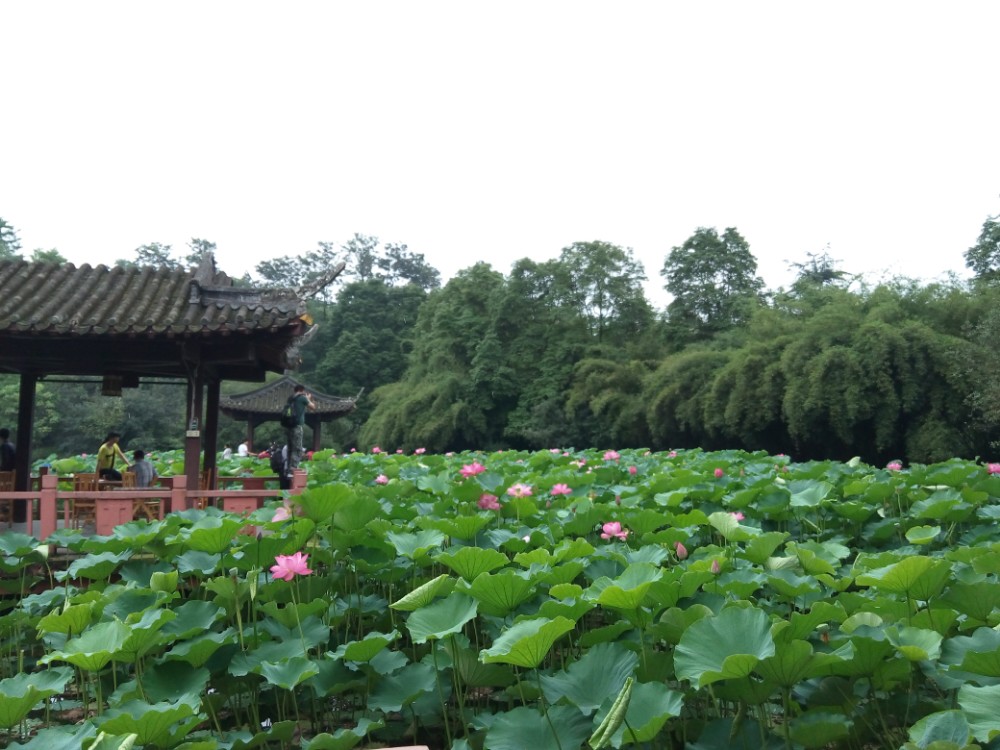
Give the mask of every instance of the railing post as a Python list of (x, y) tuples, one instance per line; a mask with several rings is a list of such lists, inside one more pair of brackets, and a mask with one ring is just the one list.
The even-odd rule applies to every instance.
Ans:
[(300, 495), (307, 486), (307, 479), (308, 475), (306, 471), (299, 469), (293, 470), (290, 492), (291, 495)]
[(45, 474), (40, 477), (39, 505), (40, 527), (39, 531), (40, 539), (45, 540), (57, 531), (57, 503), (56, 496), (58, 484), (58, 476), (54, 474)]
[(170, 507), (168, 512), (177, 512), (188, 508), (186, 495), (187, 487), (187, 476), (182, 474), (172, 477), (171, 485)]

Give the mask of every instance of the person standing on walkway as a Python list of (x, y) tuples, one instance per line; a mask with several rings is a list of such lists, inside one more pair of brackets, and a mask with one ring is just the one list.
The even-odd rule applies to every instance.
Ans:
[(295, 468), (299, 466), (304, 452), (303, 437), (306, 410), (316, 410), (316, 404), (311, 394), (307, 393), (303, 385), (299, 384), (294, 387), (293, 395), (288, 398), (292, 408), (293, 425), (286, 429), (286, 443), (288, 447), (288, 459), (285, 469), (286, 475), (290, 476)]
[(114, 468), (116, 456), (121, 458), (127, 467), (132, 466), (119, 445), (120, 433), (112, 432), (107, 435), (105, 440), (100, 447), (97, 454), (97, 467), (99, 479), (119, 481), (122, 479), (121, 473)]
[(13, 471), (15, 468), (15, 449), (13, 445), (9, 440), (9, 430), (6, 428), (0, 428), (0, 471)]

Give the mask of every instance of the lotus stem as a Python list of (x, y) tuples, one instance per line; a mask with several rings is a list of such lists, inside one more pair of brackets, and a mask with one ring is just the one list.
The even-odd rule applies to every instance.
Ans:
[(431, 651), (434, 664), (435, 674), (435, 679), (441, 704), (446, 735), (449, 749), (453, 743), (449, 717), (440, 678), (440, 672), (437, 655), (437, 640), (431, 641)]
[(558, 750), (563, 750), (557, 731), (551, 719), (548, 714), (547, 706), (545, 701), (541, 683), (539, 670), (536, 668), (534, 671), (535, 674), (539, 692), (539, 700), (542, 710), (543, 715), (549, 725), (556, 743)]

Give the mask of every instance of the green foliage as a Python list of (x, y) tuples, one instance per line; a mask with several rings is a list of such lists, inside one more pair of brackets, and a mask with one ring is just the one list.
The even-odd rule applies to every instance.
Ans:
[(972, 270), (977, 281), (986, 282), (992, 282), (1000, 280), (1000, 216), (992, 216), (987, 218), (983, 225), (980, 235), (976, 244), (968, 249), (964, 254), (966, 266)]
[(701, 227), (682, 244), (671, 249), (660, 272), (666, 281), (664, 287), (674, 298), (667, 308), (668, 320), (672, 334), (684, 342), (701, 340), (747, 322), (758, 303), (764, 282), (756, 275), (757, 263), (746, 241), (733, 226), (726, 229), (720, 238), (717, 229)]
[[(291, 512), (309, 516), (271, 523), (272, 507), (247, 519), (212, 508), (173, 514), (162, 522), (126, 524), (104, 538), (64, 531), (43, 543), (24, 534), (0, 534), (5, 578), (30, 581), (49, 543), (86, 552), (67, 564), (52, 559), (54, 588), (9, 598), (0, 618), (0, 724), (29, 747), (76, 747), (103, 732), (97, 747), (259, 747), (294, 741), (304, 747), (346, 747), (415, 741), (443, 747), (581, 747), (674, 746), (709, 747), (973, 747), (996, 740), (1000, 660), (1000, 539), (993, 500), (1000, 495), (1000, 465), (957, 460), (884, 471), (858, 462), (796, 462), (759, 452), (682, 450), (667, 454), (623, 449), (607, 456), (602, 450), (401, 455), (390, 453), (322, 454), (308, 464), (310, 488)], [(309, 571), (281, 581), (268, 572), (278, 555), (302, 552)], [(487, 487), (502, 498), (499, 511), (482, 513), (476, 499)], [(570, 495), (546, 494), (557, 483), (571, 486)], [(379, 474), (393, 477), (385, 488), (373, 484)], [(238, 533), (252, 522), (262, 534)], [(475, 462), (487, 470), (466, 477)]]
[(15, 227), (0, 217), (0, 260), (17, 259), (21, 258), (21, 242)]

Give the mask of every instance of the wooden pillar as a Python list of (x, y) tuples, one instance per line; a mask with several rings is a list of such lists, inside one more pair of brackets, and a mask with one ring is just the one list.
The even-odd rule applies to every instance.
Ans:
[(318, 416), (314, 418), (312, 426), (312, 451), (316, 452), (320, 450), (321, 438), (322, 422)]
[[(22, 373), (20, 377), (17, 428), (15, 447), (15, 491), (27, 491), (30, 486), (31, 451), (37, 377), (34, 373)], [(18, 500), (13, 503), (13, 522), (25, 522), (27, 518), (27, 500)]]
[(201, 455), (201, 438), (203, 391), (201, 377), (197, 376), (188, 378), (187, 397), (187, 408), (184, 456), (184, 472), (187, 479), (187, 486), (194, 489), (199, 487)]
[(56, 496), (58, 488), (58, 476), (54, 474), (46, 474), (40, 477), (39, 510), (40, 522), (39, 539), (46, 539), (57, 531), (57, 501)]
[(253, 441), (255, 426), (254, 422), (253, 417), (249, 417), (247, 421), (246, 442), (249, 450), (252, 454), (253, 451)]
[[(203, 435), (204, 441), (204, 469), (215, 469), (217, 464), (218, 442), (218, 432), (220, 389), (221, 384), (218, 379), (213, 378), (207, 382), (206, 406)], [(214, 482), (211, 489), (215, 489)], [(216, 472), (210, 475), (214, 477)]]

